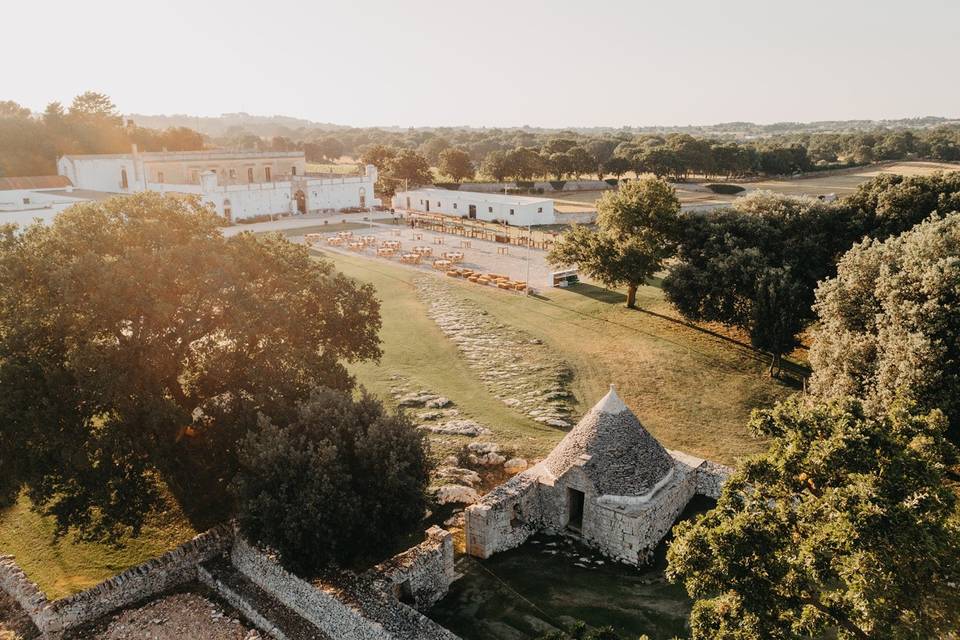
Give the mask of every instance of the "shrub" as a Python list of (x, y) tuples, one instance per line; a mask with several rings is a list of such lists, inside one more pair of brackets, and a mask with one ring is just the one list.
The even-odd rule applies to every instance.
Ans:
[(519, 181), (519, 179), (516, 183), (517, 187), (524, 189), (533, 189), (536, 183), (532, 181)]
[(735, 184), (725, 183), (711, 183), (704, 186), (714, 193), (728, 195), (734, 195), (745, 191), (744, 187)]
[(458, 190), (461, 185), (460, 183), (446, 182), (437, 182), (433, 184), (435, 187), (450, 190)]
[(264, 417), (239, 445), (240, 470), (234, 483), (240, 530), (252, 541), (277, 551), (284, 566), (299, 573), (314, 574), (332, 565), (342, 565), (362, 559), (372, 550), (382, 549), (421, 522), (426, 506), (430, 466), (426, 439), (403, 414), (388, 414), (381, 403), (365, 393), (356, 401), (347, 393), (319, 387), (289, 415), (272, 419)]
[(608, 178), (604, 180), (608, 185), (612, 186), (616, 186), (619, 182), (620, 181), (616, 178)]
[(556, 180), (554, 181), (550, 181), (551, 186), (557, 191), (562, 191), (566, 183), (566, 180)]

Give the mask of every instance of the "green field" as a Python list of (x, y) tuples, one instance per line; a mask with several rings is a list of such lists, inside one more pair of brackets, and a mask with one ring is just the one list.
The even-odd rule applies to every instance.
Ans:
[[(569, 363), (574, 372), (572, 389), (581, 413), (602, 397), (610, 383), (616, 383), (620, 394), (648, 428), (666, 446), (727, 463), (759, 449), (761, 444), (750, 435), (745, 425), (751, 409), (771, 404), (794, 390), (765, 376), (766, 359), (736, 341), (677, 320), (658, 287), (642, 287), (637, 298), (642, 311), (625, 309), (622, 294), (586, 284), (566, 290), (551, 289), (536, 297), (519, 296), (453, 279), (446, 279), (461, 295), (480, 304), (508, 328), (515, 327), (541, 339)], [(486, 390), (474, 372), (459, 358), (456, 348), (426, 314), (426, 307), (417, 297), (412, 281), (425, 273), (357, 257), (327, 254), (346, 274), (375, 285), (383, 305), (383, 357), (380, 365), (367, 363), (352, 367), (359, 381), (380, 396), (388, 399), (392, 374), (402, 374), (418, 386), (450, 397), (463, 412), (492, 428), (492, 439), (528, 457), (543, 457), (564, 434), (561, 430), (540, 425), (506, 407)]]

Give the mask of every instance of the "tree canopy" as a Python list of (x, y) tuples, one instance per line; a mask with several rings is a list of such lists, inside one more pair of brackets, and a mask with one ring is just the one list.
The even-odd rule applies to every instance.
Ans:
[(238, 499), (238, 520), (241, 530), (252, 541), (277, 550), (284, 565), (300, 573), (313, 574), (333, 564), (341, 566), (376, 553), (399, 535), (407, 532), (424, 518), (430, 467), (426, 439), (403, 414), (387, 414), (381, 403), (364, 393), (356, 402), (349, 393), (319, 388), (297, 406), (296, 414), (275, 420), (264, 416), (239, 445), (240, 467), (234, 489)]
[(960, 214), (954, 213), (941, 218), (932, 218), (907, 232), (882, 242), (867, 240), (855, 246), (840, 261), (836, 277), (821, 284), (816, 294), (817, 325), (810, 357), (813, 367), (812, 390), (822, 398), (852, 395), (863, 398), (869, 407), (880, 410), (900, 399), (908, 399), (924, 410), (941, 409), (949, 419), (953, 439), (960, 442)]
[(468, 153), (459, 148), (449, 148), (444, 150), (440, 153), (438, 169), (442, 173), (451, 177), (454, 181), (458, 183), (467, 178), (472, 178), (475, 173), (475, 169)]
[(358, 284), (278, 235), (261, 240), (246, 232), (227, 239), (220, 234), (218, 217), (195, 199), (147, 193), (76, 205), (60, 214), (50, 226), (34, 225), (19, 232), (8, 226), (0, 237), (0, 393), (0, 412), (4, 417), (0, 455), (0, 494), (9, 501), (24, 487), (35, 505), (56, 516), (60, 529), (74, 527), (91, 536), (138, 528), (158, 499), (159, 484), (166, 483), (189, 513), (192, 501), (230, 504), (225, 492), (236, 466), (236, 443), (262, 412), (277, 419), (318, 386), (349, 390), (354, 384), (343, 363), (378, 357), (379, 306), (369, 285)]
[(903, 404), (892, 407), (887, 415), (871, 416), (855, 401), (843, 399), (827, 405), (812, 405), (795, 398), (768, 411), (755, 412), (751, 425), (760, 436), (771, 439), (769, 451), (744, 460), (724, 487), (716, 508), (695, 521), (677, 524), (668, 554), (668, 578), (682, 582), (695, 602), (691, 617), (692, 640), (760, 640), (804, 637), (871, 638), (931, 638), (955, 629), (960, 622), (960, 524), (956, 515), (957, 497), (944, 481), (945, 465), (956, 461), (956, 451), (945, 437), (946, 422), (939, 412), (913, 416)]
[(621, 185), (619, 190), (605, 192), (598, 202), (597, 231), (578, 225), (562, 235), (551, 248), (546, 260), (556, 266), (576, 265), (585, 273), (611, 287), (626, 286), (628, 290), (627, 307), (634, 307), (637, 288), (646, 280), (662, 269), (664, 261), (673, 254), (680, 207), (674, 188), (662, 180), (649, 177)]

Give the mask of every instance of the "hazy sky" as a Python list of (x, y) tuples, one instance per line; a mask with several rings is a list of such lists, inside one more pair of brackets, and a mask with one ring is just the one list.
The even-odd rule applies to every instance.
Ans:
[(566, 1), (486, 0), (482, 2), (399, 0), (270, 1), (230, 0), (90, 0), (11, 2), (0, 8), (4, 29), (0, 44), (0, 99), (13, 99), (36, 110), (91, 88), (109, 94), (123, 113), (216, 115), (237, 110), (262, 115), (280, 114), (351, 125), (602, 126), (712, 123), (737, 120), (761, 122), (912, 117), (926, 115), (960, 117), (960, 0), (854, 0)]

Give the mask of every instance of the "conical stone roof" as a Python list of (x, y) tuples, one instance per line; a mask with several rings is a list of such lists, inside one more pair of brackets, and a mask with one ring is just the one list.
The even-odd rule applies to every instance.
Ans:
[(625, 405), (611, 384), (611, 389), (580, 421), (563, 439), (544, 461), (544, 465), (557, 478), (574, 466), (579, 466), (591, 481), (599, 495), (629, 496), (644, 496), (664, 480), (674, 467), (673, 459), (656, 439), (644, 428), (631, 410)]

